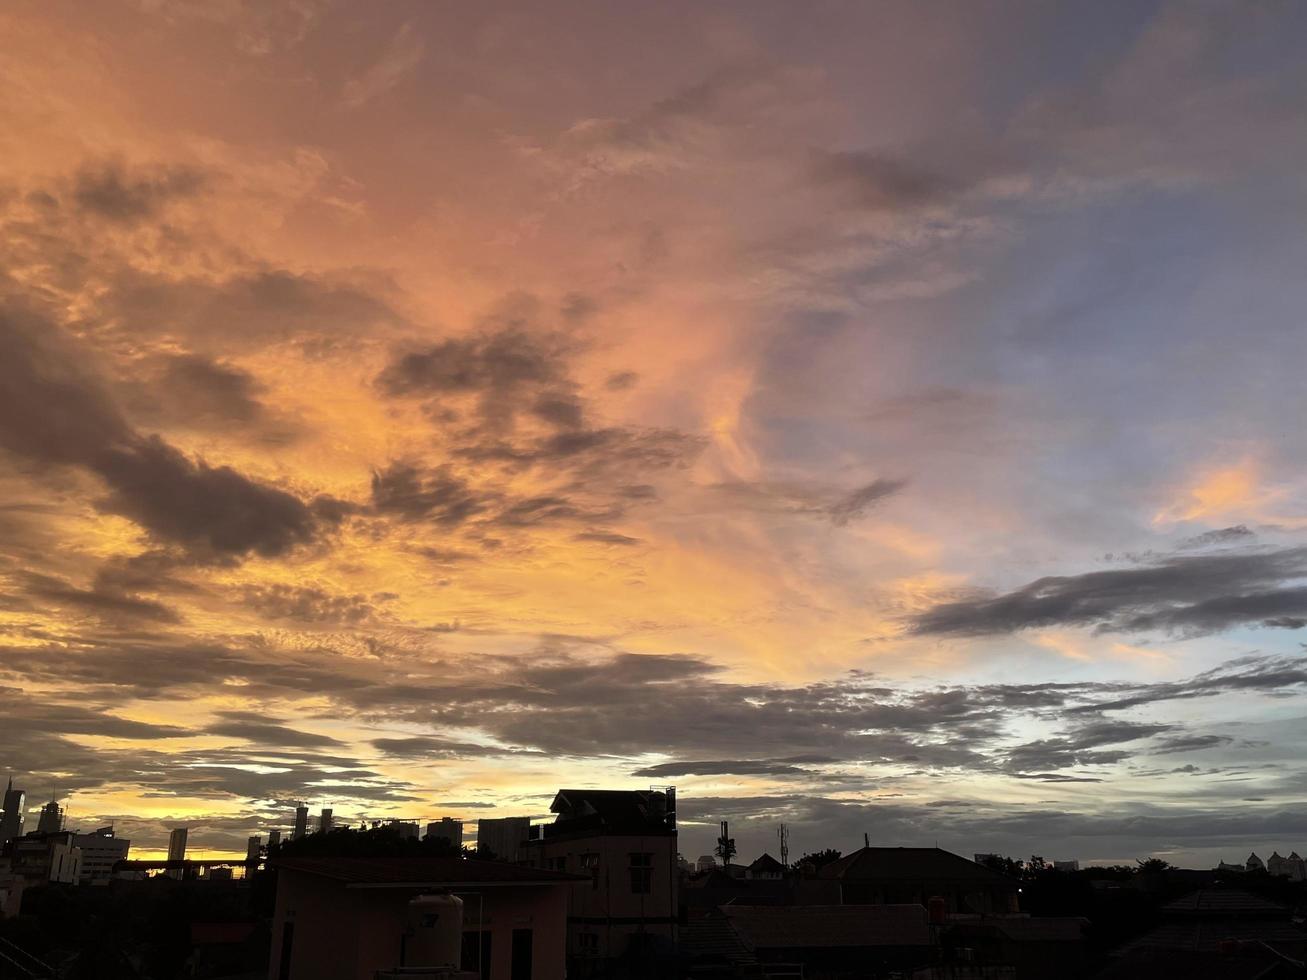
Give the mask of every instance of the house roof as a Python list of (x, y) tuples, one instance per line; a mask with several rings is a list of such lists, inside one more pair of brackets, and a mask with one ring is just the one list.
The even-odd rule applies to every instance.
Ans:
[(1239, 889), (1204, 889), (1192, 892), (1164, 905), (1161, 909), (1167, 913), (1213, 916), (1239, 916), (1254, 915), (1287, 916), (1289, 911), (1286, 907)]
[(458, 857), (306, 857), (281, 859), (274, 864), (278, 869), (315, 875), (343, 883), (347, 887), (413, 887), (544, 885), (590, 879), (562, 872), (532, 868), (503, 862), (462, 859)]
[(960, 931), (975, 930), (996, 931), (1016, 942), (1066, 942), (1082, 940), (1091, 921), (1083, 917), (1040, 917), (1024, 915), (954, 915), (949, 917), (949, 924)]
[(667, 825), (664, 794), (644, 790), (559, 789), (550, 810), (559, 816), (554, 824), (544, 825), (542, 832), (547, 838), (574, 833), (655, 835), (675, 833), (675, 829)]
[(785, 867), (768, 853), (765, 852), (757, 858), (748, 866), (750, 871), (765, 873), (779, 873), (784, 871)]
[(818, 869), (817, 877), (846, 880), (923, 879), (971, 879), (980, 882), (1015, 884), (1005, 876), (960, 856), (938, 848), (898, 847), (865, 847)]
[(927, 910), (919, 904), (904, 905), (822, 905), (777, 907), (729, 905), (722, 909), (746, 943), (754, 949), (784, 949), (826, 947), (925, 946), (931, 942)]

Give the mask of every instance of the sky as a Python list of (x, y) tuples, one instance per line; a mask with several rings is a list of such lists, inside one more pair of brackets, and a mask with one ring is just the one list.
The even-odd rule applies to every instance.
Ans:
[(746, 859), (776, 847), (777, 826), (790, 826), (791, 853), (875, 843), (1113, 863), (1154, 855), (1194, 867), (1307, 847), (1307, 385), (1307, 235), (1307, 6), (1282, 2), (980, 2), (350, 3), (325, 0), (16, 0), (0, 17), (0, 696), (0, 764), (38, 805), (54, 793), (83, 830), (111, 821), (147, 857), (187, 824), (193, 852), (244, 854), (245, 836), (288, 826), (296, 799), (334, 808), (338, 820), (547, 815), (557, 788), (678, 786), (682, 852), (707, 853), (724, 818)]

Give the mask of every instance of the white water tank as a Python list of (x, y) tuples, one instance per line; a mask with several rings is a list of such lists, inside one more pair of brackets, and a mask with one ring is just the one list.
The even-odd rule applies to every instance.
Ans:
[(401, 967), (436, 970), (460, 968), (463, 925), (463, 901), (456, 896), (445, 894), (425, 894), (414, 898), (408, 903), (402, 949)]

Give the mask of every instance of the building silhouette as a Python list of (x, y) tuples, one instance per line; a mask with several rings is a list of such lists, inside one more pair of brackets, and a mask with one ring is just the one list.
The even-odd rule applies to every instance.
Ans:
[(487, 854), (499, 860), (515, 863), (525, 857), (523, 850), (530, 832), (530, 819), (526, 817), (508, 817), (504, 818), (485, 818), (478, 821), (477, 832), (477, 849), (480, 854)]
[(443, 817), (439, 820), (428, 823), (426, 829), (426, 840), (446, 839), (453, 848), (461, 849), (463, 841), (463, 824), (461, 820), (447, 817)]
[(292, 840), (298, 840), (304, 837), (307, 832), (307, 828), (309, 809), (306, 804), (301, 803), (296, 807), (295, 816), (295, 820), (292, 835)]
[(184, 827), (172, 829), (169, 840), (167, 861), (185, 861), (188, 837), (188, 828)]
[(321, 834), (329, 833), (333, 828), (334, 821), (332, 808), (323, 808), (319, 816), (317, 832)]
[(37, 832), (44, 834), (54, 834), (63, 831), (64, 812), (55, 799), (53, 799), (42, 807), (38, 819)]
[(22, 789), (14, 789), (12, 777), (10, 777), (3, 799), (3, 812), (0, 816), (0, 846), (15, 838), (22, 836), (25, 818), (24, 810), (25, 806), (25, 793)]

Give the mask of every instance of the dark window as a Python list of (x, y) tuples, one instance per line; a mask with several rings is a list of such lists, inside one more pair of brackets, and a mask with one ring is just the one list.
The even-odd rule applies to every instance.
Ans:
[(577, 937), (577, 947), (578, 955), (586, 957), (593, 957), (598, 955), (598, 942), (599, 938), (597, 933), (579, 933)]
[(532, 974), (533, 929), (513, 929), (512, 935), (510, 980), (531, 980)]
[(651, 853), (630, 853), (630, 868), (631, 888), (632, 894), (647, 894), (651, 892), (653, 870)]

